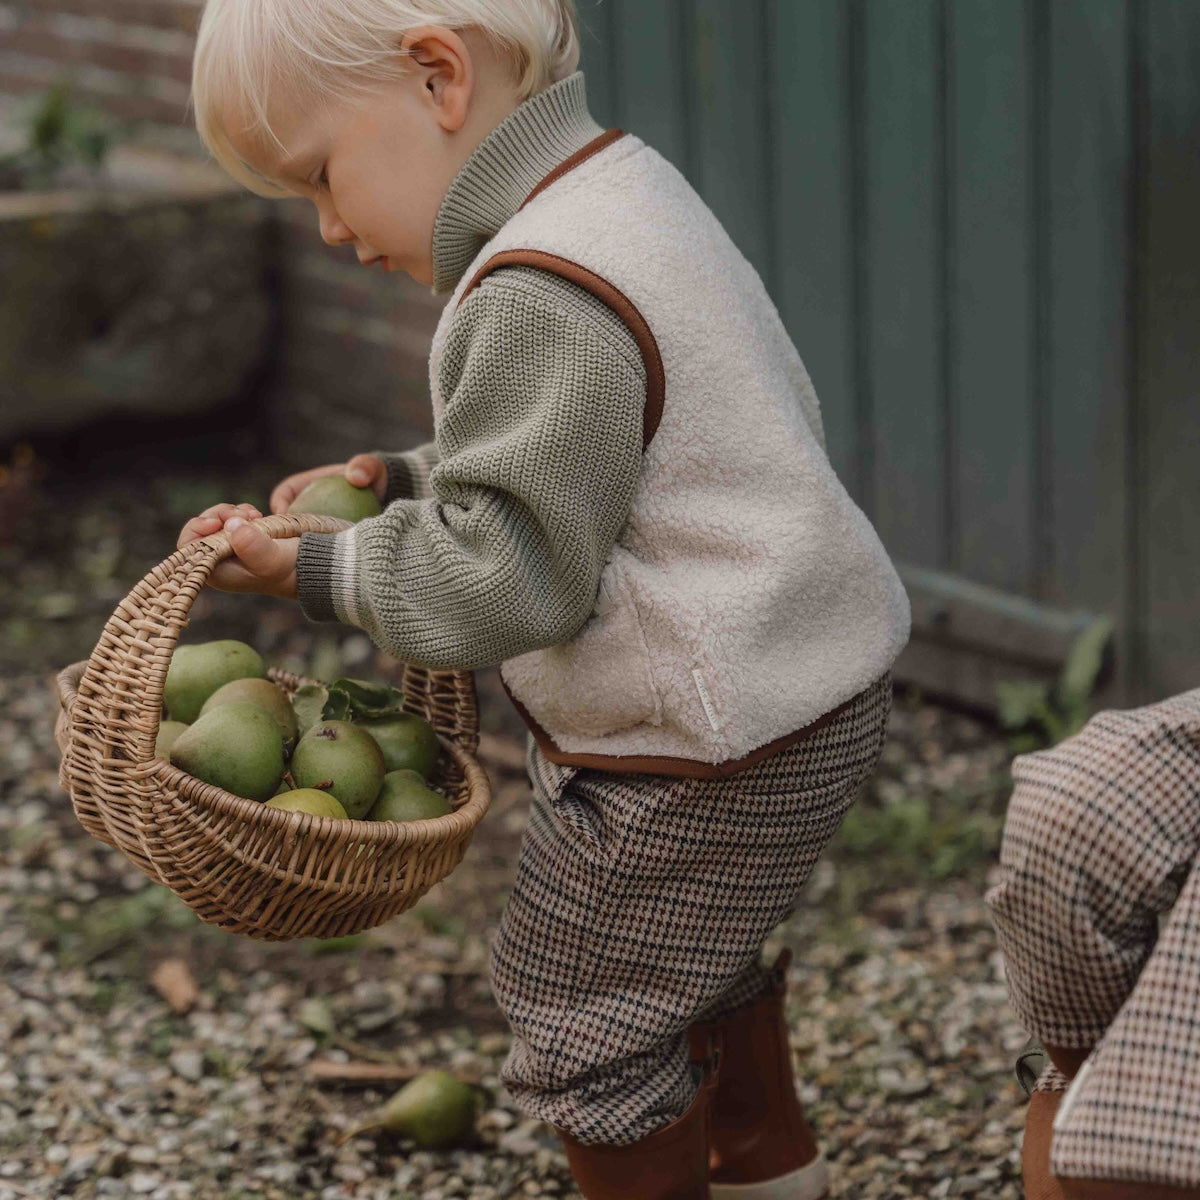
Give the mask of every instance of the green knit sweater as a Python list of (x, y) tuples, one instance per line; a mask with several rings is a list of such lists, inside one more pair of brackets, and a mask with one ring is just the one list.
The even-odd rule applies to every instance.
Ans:
[[(628, 516), (641, 465), (646, 378), (641, 352), (623, 321), (590, 293), (555, 275), (525, 266), (497, 269), (468, 297), (456, 318), (442, 366), (441, 391), (448, 399), (434, 441), (405, 452), (379, 452), (388, 466), (387, 506), (381, 516), (359, 522), (350, 537), (304, 534), (297, 565), (301, 608), (314, 621), (336, 620), (361, 627), (384, 651), (406, 661), (441, 668), (478, 668), (572, 638), (593, 612), (602, 568)], [(450, 293), (482, 246), (515, 214), (529, 194), (553, 168), (604, 131), (588, 114), (583, 73), (577, 72), (526, 101), (493, 130), (459, 172), (440, 207), (434, 234), (434, 293)]]

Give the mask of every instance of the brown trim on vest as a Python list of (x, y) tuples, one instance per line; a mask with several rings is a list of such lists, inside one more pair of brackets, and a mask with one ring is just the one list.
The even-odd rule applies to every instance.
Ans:
[(771, 741), (740, 758), (716, 763), (670, 756), (605, 755), (586, 753), (567, 753), (559, 750), (546, 732), (512, 693), (501, 675), (500, 682), (509, 698), (529, 729), (544, 757), (557, 764), (620, 773), (648, 773), (689, 778), (722, 779), (753, 766), (767, 758), (805, 740), (830, 723), (863, 697), (868, 688), (801, 729)]
[(556, 167), (533, 189), (522, 203), (518, 212), (529, 204), (532, 199), (568, 172), (625, 135), (625, 131), (615, 128), (606, 131), (574, 153)]
[(546, 252), (530, 249), (516, 249), (498, 253), (483, 264), (461, 295), (460, 305), (489, 273), (503, 266), (527, 265), (554, 273), (586, 289), (613, 310), (627, 326), (639, 346), (647, 372), (647, 398), (643, 416), (643, 450), (650, 443), (661, 421), (665, 397), (665, 372), (657, 342), (647, 322), (635, 305), (617, 288), (602, 277), (572, 261)]

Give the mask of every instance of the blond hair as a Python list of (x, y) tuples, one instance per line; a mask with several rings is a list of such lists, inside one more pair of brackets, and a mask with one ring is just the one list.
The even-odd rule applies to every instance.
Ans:
[(478, 28), (510, 61), (521, 101), (575, 71), (579, 58), (579, 31), (575, 0), (207, 0), (199, 28), (193, 64), (191, 103), (199, 136), (210, 153), (233, 177), (257, 194), (274, 198), (291, 194), (254, 170), (233, 147), (223, 122), (231, 111), (249, 115), (248, 131), (260, 132), (283, 148), (269, 121), (267, 113), (272, 88), (282, 88), (288, 96), (310, 101), (351, 99), (400, 74), (398, 47), (404, 32), (420, 24), (435, 24), (455, 30)]

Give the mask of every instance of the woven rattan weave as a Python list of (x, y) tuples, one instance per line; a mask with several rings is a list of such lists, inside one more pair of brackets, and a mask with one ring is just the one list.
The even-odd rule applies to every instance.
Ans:
[[(426, 718), (436, 729), (443, 750), (431, 781), (446, 794), (453, 810), (445, 817), (406, 823), (324, 818), (272, 808), (203, 783), (154, 755), (167, 669), (192, 604), (216, 564), (232, 553), (227, 536), (221, 532), (185, 545), (148, 574), (121, 603), (107, 623), (89, 660), (67, 667), (57, 678), (61, 705), (55, 734), (63, 754), (59, 778), (85, 831), (120, 850), (151, 879), (170, 888), (209, 925), (264, 940), (344, 936), (379, 925), (409, 907), (458, 865), (490, 799), (488, 780), (477, 760), (478, 718), (474, 680), (471, 672), (434, 670), (403, 663), (399, 681), (407, 709)], [(342, 530), (348, 523), (311, 514), (281, 514), (257, 522), (272, 538)], [(273, 668), (270, 677), (289, 693), (305, 680)]]

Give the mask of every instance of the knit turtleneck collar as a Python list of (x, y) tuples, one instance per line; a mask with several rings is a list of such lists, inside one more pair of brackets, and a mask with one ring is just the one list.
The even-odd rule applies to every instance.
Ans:
[(434, 295), (450, 294), (483, 245), (514, 216), (529, 194), (558, 165), (604, 132), (588, 112), (583, 71), (578, 71), (524, 101), (498, 125), (475, 150), (454, 179), (440, 207), (435, 223), (433, 245)]

